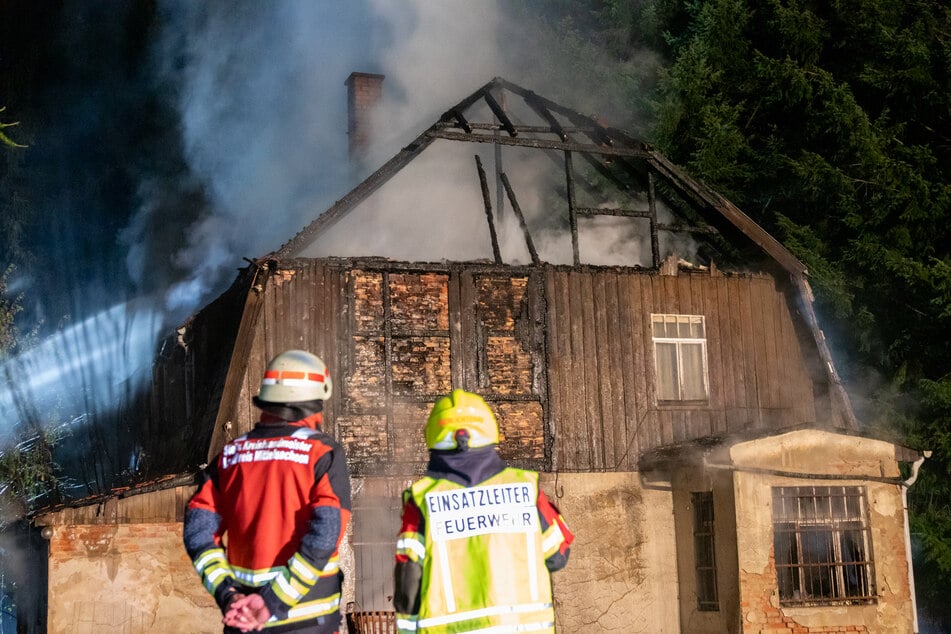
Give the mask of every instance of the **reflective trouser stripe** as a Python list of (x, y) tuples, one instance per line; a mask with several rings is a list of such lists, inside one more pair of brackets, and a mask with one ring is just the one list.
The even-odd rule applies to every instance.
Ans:
[(421, 628), (450, 624), (478, 618), (515, 614), (521, 614), (538, 611), (552, 610), (552, 603), (532, 603), (526, 604), (495, 606), (480, 609), (434, 617), (419, 620), (418, 625)]

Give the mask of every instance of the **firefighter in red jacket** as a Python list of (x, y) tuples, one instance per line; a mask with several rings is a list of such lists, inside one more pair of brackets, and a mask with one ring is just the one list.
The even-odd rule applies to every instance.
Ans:
[(558, 510), (539, 488), (537, 472), (507, 467), (497, 452), (498, 428), (493, 412), (479, 396), (458, 389), (437, 401), (427, 421), (425, 435), (430, 457), (427, 473), (403, 493), (402, 525), (396, 548), (394, 605), (399, 633), (448, 634), (467, 632), (554, 632), (554, 615), (550, 573), (565, 567), (573, 538)]
[(343, 447), (321, 429), (323, 402), (331, 396), (332, 382), (323, 360), (305, 351), (292, 350), (277, 355), (267, 367), (255, 405), (262, 410), (260, 421), (250, 432), (228, 443), (207, 470), (205, 481), (187, 505), (184, 522), (184, 545), (203, 583), (221, 608), (226, 632), (249, 631), (334, 633), (339, 630), (342, 575), (337, 552), (351, 515), (350, 481)]

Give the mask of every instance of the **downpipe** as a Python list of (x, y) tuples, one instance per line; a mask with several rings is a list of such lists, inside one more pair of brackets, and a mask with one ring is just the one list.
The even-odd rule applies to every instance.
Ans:
[(912, 553), (907, 492), (917, 479), (920, 468), (924, 461), (931, 456), (932, 452), (928, 450), (922, 452), (917, 460), (913, 463), (911, 476), (900, 484), (901, 490), (904, 519), (905, 545), (909, 584), (913, 615), (913, 634), (919, 634), (919, 627), (915, 583), (913, 569)]

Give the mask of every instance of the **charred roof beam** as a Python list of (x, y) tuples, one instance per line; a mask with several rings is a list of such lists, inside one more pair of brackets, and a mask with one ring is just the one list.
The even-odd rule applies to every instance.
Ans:
[(511, 137), (518, 137), (518, 131), (499, 103), (487, 89), (484, 95), (485, 100), (496, 117), (510, 136)]
[[(513, 138), (453, 132), (435, 127), (424, 133), (427, 137), (458, 141), (475, 142), (547, 149), (597, 154), (608, 156), (615, 156), (634, 157), (647, 159), (651, 156), (650, 152), (641, 148), (633, 148), (617, 146), (609, 147), (573, 142), (566, 142), (534, 138), (529, 139), (520, 137)], [(475, 124), (471, 124), (473, 129), (477, 129)]]
[(551, 131), (558, 136), (564, 142), (568, 142), (568, 134), (562, 126), (547, 107), (543, 104), (538, 95), (530, 91), (525, 97), (526, 103), (541, 117), (548, 122), (551, 127)]
[(529, 251), (533, 264), (540, 265), (540, 260), (526, 222), (523, 214), (512, 187), (505, 173), (501, 173), (500, 177), (514, 211), (516, 215), (525, 238), (527, 247)]
[(477, 168), (486, 216), (490, 232), (490, 236), (493, 250), (494, 260), (496, 264), (501, 264), (502, 262), (499, 244), (492, 212), (492, 207), (486, 174), (479, 156), (475, 154), (475, 160)]
[(639, 218), (650, 218), (650, 210), (641, 210), (625, 208), (600, 208), (580, 207), (576, 209), (577, 215), (585, 217), (604, 216), (626, 217)]

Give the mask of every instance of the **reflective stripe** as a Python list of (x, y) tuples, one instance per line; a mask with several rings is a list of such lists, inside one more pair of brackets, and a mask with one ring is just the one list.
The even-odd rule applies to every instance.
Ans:
[(311, 566), (298, 555), (296, 553), (290, 560), (288, 566), (291, 571), (303, 580), (311, 583), (311, 585), (316, 582), (320, 572)]
[(336, 573), (339, 569), (339, 559), (335, 557), (335, 558), (329, 560), (322, 570), (320, 576), (322, 577), (331, 575)]
[(280, 569), (257, 572), (250, 570), (238, 568), (233, 568), (234, 576), (245, 585), (257, 587), (264, 585), (268, 583), (280, 574)]
[(551, 556), (564, 540), (564, 536), (557, 521), (551, 525), (546, 533), (548, 533), (544, 538), (542, 544), (542, 549), (546, 556)]
[(424, 619), (419, 621), (419, 627), (430, 627), (438, 625), (444, 625), (471, 619), (508, 614), (517, 614), (552, 609), (552, 603), (535, 603), (531, 604), (526, 604), (503, 606), (493, 606), (477, 610)]
[(293, 620), (298, 620), (326, 614), (334, 612), (339, 608), (340, 600), (340, 593), (328, 598), (302, 604), (294, 607), (289, 610), (287, 619), (280, 622), (283, 623)]
[(396, 621), (396, 625), (399, 631), (417, 631), (417, 622), (416, 618), (412, 617), (401, 618), (400, 616), (397, 616)]
[(397, 553), (406, 552), (415, 555), (414, 561), (425, 558), (426, 554), (426, 547), (418, 538), (400, 538), (397, 542)]
[(276, 592), (284, 603), (292, 605), (299, 601), (304, 595), (288, 581), (283, 575), (279, 575), (275, 580), (276, 586)]
[(261, 383), (264, 385), (273, 385), (278, 384), (290, 386), (305, 386), (311, 383), (325, 383), (325, 377), (323, 374), (313, 373), (306, 373), (302, 371), (291, 371), (267, 370)]
[(455, 602), (452, 584), (452, 579), (451, 570), (449, 565), (446, 541), (437, 542), (437, 551), (439, 555), (439, 562), (442, 569), (441, 574), (443, 578), (444, 592), (447, 612), (455, 612)]
[(213, 562), (225, 563), (226, 561), (223, 550), (219, 549), (211, 549), (201, 556), (194, 562), (194, 566), (199, 572), (210, 563)]
[(554, 626), (554, 621), (542, 622), (525, 624), (505, 625), (493, 626), (476, 630), (468, 630), (463, 634), (502, 634), (516, 632), (541, 631), (544, 630), (553, 630)]
[(529, 577), (530, 597), (533, 601), (538, 601), (539, 597), (539, 587), (537, 570), (536, 533), (530, 531), (526, 536), (527, 569)]

